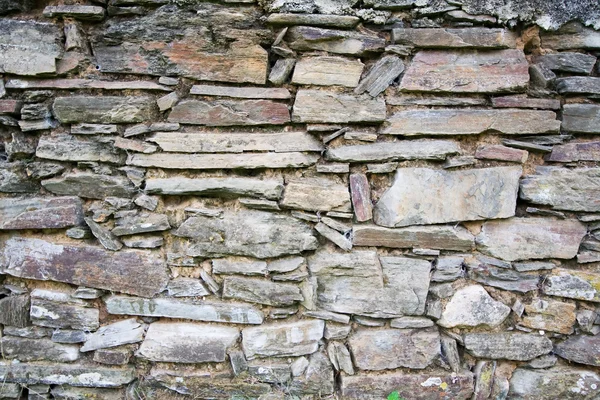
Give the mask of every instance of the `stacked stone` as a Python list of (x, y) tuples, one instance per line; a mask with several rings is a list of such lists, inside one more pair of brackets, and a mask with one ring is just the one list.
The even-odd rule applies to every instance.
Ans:
[(600, 6), (571, 5), (558, 14), (551, 4), (498, 7), (477, 0), (458, 2), (402, 0), (269, 1), (238, 0), (215, 2), (152, 0), (113, 0), (77, 5), (59, 3), (39, 10), (29, 1), (0, 0), (0, 266), (0, 398), (59, 399), (288, 399), (386, 399), (578, 399), (600, 397), (600, 101)]

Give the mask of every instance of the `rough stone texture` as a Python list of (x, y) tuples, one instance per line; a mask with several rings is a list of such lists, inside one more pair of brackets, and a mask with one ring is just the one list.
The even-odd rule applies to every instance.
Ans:
[(526, 176), (521, 182), (520, 191), (520, 198), (533, 203), (549, 205), (558, 210), (582, 211), (595, 212), (600, 211), (600, 199), (598, 195), (598, 185), (600, 181), (600, 168), (565, 169), (553, 167), (537, 167), (535, 175)]
[(356, 145), (342, 146), (334, 148), (329, 148), (326, 153), (326, 158), (333, 161), (358, 162), (385, 161), (422, 159), (427, 160), (444, 160), (448, 155), (460, 152), (460, 149), (456, 142), (440, 140), (412, 140), (410, 141), (383, 142), (361, 145)]
[(521, 167), (498, 167), (497, 168), (477, 169), (454, 171), (436, 170), (425, 168), (401, 168), (397, 170), (393, 185), (382, 195), (374, 208), (374, 220), (376, 224), (388, 227), (398, 227), (484, 219), (508, 218), (514, 215)]
[(400, 89), (404, 91), (414, 91), (442, 93), (446, 92), (465, 93), (499, 93), (524, 92), (529, 80), (528, 65), (522, 50), (503, 50), (484, 52), (467, 51), (463, 52), (439, 51), (418, 51), (402, 78)]
[(122, 176), (117, 175), (113, 176), (96, 174), (88, 172), (75, 172), (65, 174), (59, 177), (47, 179), (42, 181), (42, 185), (46, 190), (59, 195), (73, 195), (85, 198), (100, 199), (107, 197), (131, 197), (134, 192), (134, 187), (128, 179)]
[(30, 297), (27, 295), (20, 295), (18, 296), (11, 296), (0, 299), (0, 322), (4, 325), (20, 328), (26, 328), (29, 324), (29, 319)]
[(368, 73), (363, 78), (360, 83), (353, 92), (360, 94), (366, 92), (368, 92), (373, 97), (377, 96), (385, 90), (404, 71), (404, 64), (399, 57), (392, 55), (387, 55), (378, 60), (370, 69)]
[(351, 211), (351, 205), (350, 195), (347, 185), (341, 184), (325, 179), (308, 179), (304, 180), (296, 180), (288, 182), (285, 188), (280, 204), (282, 207), (294, 209), (298, 209), (310, 211), (329, 211), (333, 210), (342, 211)]
[(464, 342), (466, 350), (471, 354), (476, 357), (496, 359), (504, 359), (522, 361), (530, 360), (536, 357), (549, 353), (552, 349), (552, 343), (547, 337), (532, 334), (510, 333), (469, 333), (464, 335)]
[(122, 321), (116, 322), (109, 325), (103, 326), (95, 332), (87, 337), (85, 342), (79, 351), (84, 352), (119, 346), (126, 344), (142, 342), (144, 334), (144, 327), (134, 319), (127, 319)]
[(125, 161), (125, 155), (117, 150), (110, 144), (101, 143), (93, 140), (81, 140), (69, 135), (54, 135), (52, 136), (43, 136), (38, 143), (36, 150), (36, 156), (40, 158), (61, 161), (94, 161), (121, 164)]
[(568, 77), (566, 78), (560, 78), (556, 80), (556, 89), (560, 94), (571, 95), (600, 95), (600, 78), (594, 77)]
[(566, 133), (598, 134), (600, 131), (600, 106), (592, 104), (566, 104), (563, 108), (563, 119), (562, 128)]
[(185, 100), (178, 103), (172, 110), (168, 118), (168, 122), (176, 122), (186, 124), (213, 126), (258, 125), (280, 125), (290, 122), (288, 107), (284, 104), (268, 100), (219, 100), (209, 101)]
[(325, 86), (336, 85), (353, 88), (358, 85), (364, 66), (360, 61), (354, 61), (346, 58), (322, 56), (320, 57), (310, 57), (302, 58), (296, 63), (292, 77), (292, 83), (302, 85), (321, 85)]
[(79, 360), (79, 346), (58, 344), (48, 339), (31, 339), (6, 336), (1, 339), (2, 355), (5, 359), (17, 359), (22, 362), (31, 361), (36, 361), (45, 360), (55, 362), (71, 362)]
[(525, 314), (520, 322), (520, 324), (528, 328), (561, 333), (567, 335), (573, 333), (573, 328), (576, 318), (575, 309), (576, 311), (576, 305), (572, 303), (566, 303), (549, 299), (534, 299), (531, 303), (525, 305)]
[(33, 229), (56, 229), (68, 227), (81, 224), (83, 220), (83, 214), (82, 203), (80, 199), (76, 197), (57, 197), (55, 198), (20, 198), (0, 199), (0, 230)]
[(600, 283), (600, 274), (592, 272), (575, 270), (570, 270), (562, 268), (557, 268), (544, 280), (543, 292), (549, 295), (595, 302), (600, 302), (600, 290), (598, 290)]
[(373, 35), (361, 34), (356, 32), (326, 29), (307, 26), (296, 26), (289, 29), (286, 36), (289, 45), (291, 49), (301, 51), (327, 51), (331, 53), (348, 55), (361, 56), (374, 52), (379, 52), (383, 50), (385, 46), (385, 40)]
[(424, 248), (446, 250), (468, 251), (474, 247), (474, 237), (465, 229), (460, 227), (444, 226), (418, 226), (392, 229), (373, 225), (362, 225), (354, 227), (353, 234), (354, 232), (353, 243), (356, 246), (378, 246), (394, 248)]
[(409, 28), (397, 28), (392, 30), (392, 42), (412, 46), (419, 48), (480, 48), (493, 49), (512, 48), (516, 47), (516, 36), (512, 32), (502, 29), (476, 28), (443, 29), (437, 28), (413, 29)]
[(386, 109), (384, 99), (372, 99), (364, 95), (360, 96), (346, 94), (342, 94), (335, 92), (322, 90), (300, 89), (296, 95), (296, 99), (294, 103), (292, 118), (293, 122), (300, 123), (347, 123), (351, 122), (362, 123), (375, 123), (384, 121), (386, 117)]
[(536, 57), (535, 62), (545, 65), (548, 68), (553, 71), (568, 72), (579, 74), (590, 74), (596, 61), (596, 57), (585, 54), (568, 52), (564, 52), (556, 54), (548, 54)]
[(99, 97), (89, 96), (76, 96), (72, 97), (59, 97), (55, 99), (53, 106), (53, 112), (57, 119), (62, 123), (71, 123), (80, 122), (105, 124), (118, 123), (129, 123), (142, 122), (151, 118), (155, 109), (155, 105), (151, 98), (147, 97), (131, 97), (103, 96)]
[(357, 25), (360, 20), (358, 17), (350, 16), (330, 15), (308, 14), (277, 13), (275, 14), (271, 14), (267, 19), (267, 23), (275, 25), (289, 25), (287, 26), (301, 25), (322, 26), (344, 28), (352, 28)]
[(248, 278), (236, 277), (226, 277), (223, 282), (223, 298), (230, 298), (251, 303), (255, 303), (276, 306), (287, 306), (303, 300), (303, 297), (298, 286), (291, 284), (270, 282), (272, 281)]
[(438, 325), (448, 328), (459, 327), (474, 327), (484, 325), (490, 327), (494, 327), (502, 323), (510, 313), (510, 308), (502, 303), (491, 298), (484, 288), (478, 285), (473, 285), (457, 290), (445, 308), (440, 319), (437, 322)]
[(6, 87), (10, 89), (26, 90), (27, 89), (59, 89), (63, 90), (80, 89), (94, 89), (117, 90), (134, 90), (169, 91), (170, 89), (154, 82), (148, 81), (125, 81), (127, 82), (116, 81), (85, 79), (38, 79), (34, 80), (26, 79), (12, 79), (6, 82)]
[(590, 142), (569, 143), (562, 145), (557, 145), (553, 146), (552, 151), (547, 161), (570, 163), (568, 162), (585, 161), (600, 161), (600, 141), (594, 141)]
[(289, 90), (282, 88), (265, 88), (243, 87), (238, 88), (225, 86), (205, 85), (193, 85), (190, 91), (190, 94), (208, 96), (217, 96), (237, 98), (260, 99), (277, 99), (282, 100), (289, 99), (291, 96)]
[(558, 398), (565, 399), (571, 399), (592, 398), (600, 392), (600, 377), (594, 372), (577, 368), (571, 368), (562, 366), (558, 366), (547, 369), (537, 369), (517, 368), (513, 373), (510, 382), (510, 387), (509, 398), (523, 400), (549, 400)]
[(528, 157), (528, 151), (516, 149), (500, 145), (485, 145), (477, 148), (475, 155), (475, 158), (479, 159), (492, 160), (512, 162), (520, 163), (522, 164), (526, 162)]
[(31, 322), (35, 325), (53, 328), (63, 328), (88, 331), (95, 330), (99, 327), (99, 310), (85, 306), (85, 304), (70, 304), (66, 302), (53, 301), (44, 299), (33, 298), (31, 302)]
[[(576, 256), (581, 241), (586, 232), (585, 227), (577, 221), (569, 220), (557, 220), (546, 218), (513, 218), (504, 220), (484, 222), (481, 233), (477, 237), (478, 249), (496, 257), (509, 261), (532, 259), (557, 258), (570, 259)], [(552, 242), (553, 246), (543, 245)]]
[(318, 342), (323, 337), (324, 325), (324, 321), (320, 320), (307, 320), (305, 321), (282, 323), (272, 323), (257, 327), (246, 328), (242, 330), (242, 347), (247, 359), (261, 358), (266, 357), (280, 357), (299, 356), (314, 353), (318, 348)]
[(566, 24), (556, 31), (542, 31), (540, 36), (544, 47), (550, 48), (556, 50), (585, 49), (595, 49), (600, 48), (600, 33), (590, 28), (585, 27), (581, 24), (576, 22), (572, 22)]

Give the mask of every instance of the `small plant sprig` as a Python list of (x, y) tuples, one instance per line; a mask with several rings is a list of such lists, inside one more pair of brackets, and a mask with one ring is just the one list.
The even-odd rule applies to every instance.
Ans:
[(402, 397), (401, 397), (398, 391), (393, 391), (388, 395), (387, 400), (406, 400)]

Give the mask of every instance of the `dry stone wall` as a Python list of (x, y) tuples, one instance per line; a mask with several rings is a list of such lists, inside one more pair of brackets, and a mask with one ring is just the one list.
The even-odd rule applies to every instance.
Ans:
[(426, 399), (600, 399), (600, 65), (600, 9), (596, 1), (532, 1), (354, 0), (153, 0), (29, 1), (0, 0), (0, 381), (0, 398), (13, 399)]

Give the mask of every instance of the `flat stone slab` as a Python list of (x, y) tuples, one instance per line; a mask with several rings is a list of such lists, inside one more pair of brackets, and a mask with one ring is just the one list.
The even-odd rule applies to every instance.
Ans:
[(115, 175), (101, 175), (89, 172), (71, 172), (55, 178), (46, 179), (42, 181), (42, 186), (47, 190), (52, 193), (60, 195), (72, 195), (86, 198), (99, 199), (103, 199), (107, 197), (115, 197), (128, 198), (133, 196), (135, 189), (130, 180), (123, 176)]
[(303, 132), (267, 133), (193, 133), (171, 132), (160, 132), (152, 135), (147, 140), (158, 144), (160, 148), (167, 152), (190, 153), (238, 153), (254, 151), (266, 151), (279, 153), (288, 152), (321, 152), (323, 148), (322, 142), (313, 135)]
[(475, 242), (474, 236), (468, 231), (462, 227), (444, 226), (414, 226), (402, 228), (387, 228), (374, 225), (355, 225), (353, 228), (353, 246), (377, 246), (393, 248), (423, 248), (445, 250), (468, 251), (474, 248)]
[(133, 318), (131, 318), (103, 326), (93, 333), (86, 337), (86, 341), (79, 351), (84, 352), (107, 348), (119, 346), (126, 344), (142, 342), (145, 330), (143, 325), (139, 323)]
[(600, 274), (588, 271), (572, 270), (561, 268), (556, 268), (548, 275), (544, 281), (543, 290), (545, 294), (555, 296), (595, 302), (600, 302), (600, 290), (597, 289), (600, 287)]
[(273, 357), (289, 357), (300, 356), (316, 352), (318, 348), (318, 342), (322, 339), (325, 325), (324, 321), (315, 319), (294, 322), (276, 323), (267, 324), (256, 327), (246, 328), (242, 330), (242, 347), (248, 361), (256, 358)]
[[(54, 243), (40, 239), (33, 239), (18, 237), (13, 237), (3, 241), (4, 252), (0, 254), (0, 265), (5, 273), (17, 277), (40, 280), (50, 280), (149, 297), (161, 292), (165, 288), (169, 278), (164, 261), (158, 254), (146, 251), (130, 250), (123, 250), (115, 253), (95, 246)], [(82, 274), (82, 269), (87, 272)]]
[(401, 44), (411, 46), (418, 48), (480, 48), (491, 49), (516, 48), (516, 35), (512, 32), (504, 29), (492, 28), (421, 28), (417, 29), (409, 28), (397, 28), (392, 30), (392, 43)]
[(249, 87), (235, 87), (227, 86), (205, 85), (193, 85), (189, 93), (193, 95), (212, 96), (217, 96), (237, 98), (258, 99), (275, 99), (286, 100), (291, 97), (289, 90), (284, 88), (271, 88)]
[(425, 303), (429, 286), (429, 275), (431, 268), (431, 263), (427, 261), (402, 257), (378, 257), (375, 251), (356, 250), (350, 253), (338, 253), (322, 250), (308, 258), (308, 266), (312, 276), (316, 278), (315, 298), (316, 304), (320, 309), (341, 313), (360, 315), (379, 318), (392, 318), (407, 315), (422, 315), (425, 311)]
[(593, 104), (565, 104), (563, 107), (563, 117), (562, 128), (566, 133), (587, 134), (596, 134), (600, 133), (600, 106)]
[(193, 195), (223, 197), (234, 197), (243, 196), (258, 197), (275, 200), (280, 198), (283, 191), (283, 179), (258, 179), (247, 177), (240, 178), (231, 177), (197, 178), (175, 177), (170, 178), (146, 178), (145, 192), (153, 194), (170, 195)]
[(140, 356), (151, 361), (183, 363), (223, 362), (227, 357), (226, 353), (227, 349), (235, 344), (239, 337), (239, 330), (236, 328), (217, 326), (207, 324), (191, 323), (158, 322), (151, 324), (139, 349)]
[(457, 171), (437, 170), (426, 168), (398, 168), (393, 184), (380, 198), (374, 208), (374, 222), (379, 225), (390, 227), (398, 227), (484, 219), (507, 218), (513, 216), (515, 212), (519, 181), (522, 171), (521, 167), (497, 167), (493, 168), (461, 170)]
[(598, 196), (598, 188), (600, 184), (600, 168), (580, 168), (568, 169), (557, 167), (537, 167), (535, 175), (528, 175), (521, 180), (520, 191), (520, 198), (533, 203), (549, 205), (558, 210), (579, 211), (596, 212), (600, 211), (600, 196)]
[(347, 185), (322, 178), (302, 179), (290, 181), (286, 184), (280, 205), (285, 208), (298, 209), (310, 211), (329, 211), (333, 210), (338, 211), (347, 212), (351, 210), (351, 202), (349, 190)]
[(93, 89), (116, 90), (139, 90), (162, 91), (171, 91), (172, 89), (151, 81), (106, 81), (90, 79), (38, 79), (34, 80), (26, 79), (9, 79), (6, 84), (6, 88), (16, 90), (46, 89), (61, 90)]
[(43, 11), (44, 17), (52, 18), (63, 17), (69, 17), (80, 20), (91, 21), (100, 21), (104, 19), (106, 12), (104, 8), (99, 6), (77, 5), (60, 5), (58, 6), (46, 6)]
[(274, 306), (289, 306), (304, 299), (298, 286), (292, 284), (273, 282), (269, 280), (233, 276), (229, 277), (225, 277), (223, 281), (223, 299), (229, 298), (246, 302), (262, 304)]
[(437, 328), (430, 328), (421, 330), (403, 329), (361, 330), (351, 335), (348, 341), (356, 366), (363, 370), (375, 370), (394, 369), (400, 367), (415, 369), (425, 369), (440, 353), (440, 337)]
[(329, 160), (343, 162), (364, 162), (385, 161), (408, 160), (424, 159), (427, 160), (444, 160), (449, 155), (459, 153), (460, 149), (459, 144), (453, 141), (439, 140), (402, 140), (404, 141), (385, 142), (381, 142), (362, 145), (349, 145), (332, 148), (328, 148), (325, 157)]
[(33, 21), (21, 21), (5, 18), (0, 21), (0, 46), (3, 50), (0, 56), (0, 70), (7, 74), (34, 76), (44, 74), (51, 74), (56, 72), (56, 60), (62, 56), (61, 32), (58, 25), (47, 23), (40, 23)]
[(547, 337), (534, 334), (508, 333), (468, 333), (464, 335), (464, 345), (466, 350), (472, 355), (476, 357), (492, 359), (503, 359), (519, 361), (526, 361), (547, 354), (552, 351), (553, 347), (552, 342)]
[(341, 57), (322, 56), (318, 57), (304, 57), (297, 61), (294, 70), (291, 83), (302, 85), (312, 85), (333, 86), (335, 85), (352, 88), (357, 87), (365, 65), (359, 60), (353, 60)]
[(597, 96), (600, 95), (600, 77), (589, 77), (568, 77), (556, 79), (556, 89), (560, 94), (567, 95), (593, 95)]
[(494, 327), (502, 323), (508, 316), (511, 311), (509, 307), (502, 303), (494, 300), (482, 286), (476, 285), (472, 285), (457, 290), (444, 309), (441, 317), (437, 322), (438, 325), (448, 328), (461, 327), (474, 327), (484, 325), (488, 327)]
[(318, 243), (310, 226), (299, 220), (287, 215), (255, 210), (240, 210), (238, 211), (224, 211), (222, 218), (214, 218), (203, 216), (195, 216), (187, 219), (176, 231), (174, 235), (192, 239), (187, 254), (194, 257), (220, 257), (228, 255), (236, 255), (249, 256), (257, 258), (271, 258), (291, 254), (299, 254), (303, 251), (317, 249)]
[(596, 62), (596, 57), (586, 54), (571, 52), (560, 52), (562, 53), (550, 54), (545, 54), (534, 58), (533, 62), (541, 64), (553, 71), (568, 72), (579, 74), (589, 74), (591, 73)]
[(367, 95), (356, 95), (344, 94), (331, 91), (308, 89), (300, 89), (297, 93), (293, 108), (292, 119), (294, 123), (374, 123), (383, 122), (386, 117), (386, 110), (385, 101), (381, 98), (373, 98)]
[(83, 220), (83, 214), (82, 201), (77, 197), (39, 197), (37, 198), (4, 198), (0, 199), (0, 230), (35, 229), (58, 229), (82, 224)]
[(152, 118), (156, 110), (156, 105), (152, 98), (141, 96), (127, 96), (123, 97), (113, 96), (75, 96), (71, 97), (58, 97), (54, 100), (53, 107), (54, 116), (62, 123), (74, 123), (81, 122), (107, 124), (116, 123), (134, 123), (147, 121)]
[(541, 31), (540, 36), (543, 47), (556, 50), (585, 49), (600, 49), (600, 32), (591, 28), (586, 27), (577, 22), (574, 21), (566, 24), (556, 31)]
[(347, 15), (333, 15), (311, 14), (283, 13), (272, 13), (267, 19), (267, 24), (278, 25), (285, 25), (290, 26), (299, 25), (322, 26), (327, 27), (352, 28), (360, 22), (360, 18), (358, 17)]
[(552, 151), (548, 158), (548, 161), (570, 163), (568, 162), (587, 161), (600, 161), (600, 141), (594, 141), (588, 142), (569, 143), (561, 145), (557, 145), (553, 146)]
[(367, 55), (370, 53), (383, 51), (385, 47), (385, 39), (372, 35), (364, 34), (353, 31), (326, 29), (308, 26), (294, 26), (289, 29), (285, 37), (287, 43), (291, 49), (301, 51), (326, 51), (330, 53), (357, 56)]
[(241, 324), (260, 324), (264, 321), (262, 312), (255, 307), (247, 304), (215, 301), (193, 301), (165, 298), (146, 299), (135, 297), (116, 295), (112, 295), (105, 300), (108, 313), (119, 315), (133, 315), (153, 317), (178, 318), (209, 322), (217, 322)]
[(524, 313), (519, 324), (531, 329), (555, 332), (568, 335), (573, 333), (573, 327), (576, 321), (576, 304), (563, 302), (550, 299), (534, 298), (529, 304), (525, 304)]
[(528, 63), (522, 50), (499, 50), (482, 52), (472, 51), (446, 51), (429, 50), (417, 52), (405, 73), (400, 84), (401, 91), (413, 91), (443, 93), (499, 93), (524, 92), (527, 88), (529, 80)]
[(556, 399), (575, 400), (588, 397), (591, 398), (597, 396), (600, 391), (600, 376), (595, 372), (586, 369), (582, 369), (569, 366), (558, 366), (546, 369), (539, 369), (517, 368), (512, 374), (510, 381), (510, 387), (508, 395), (510, 399), (527, 400), (552, 400)]
[(423, 373), (389, 372), (378, 374), (369, 374), (361, 373), (353, 376), (341, 375), (341, 395), (346, 399), (381, 399), (385, 398), (396, 390), (402, 398), (408, 398), (418, 400), (428, 400), (438, 397), (442, 392), (447, 399), (466, 400), (471, 398), (474, 388), (474, 378), (472, 373), (468, 371), (463, 371), (459, 373), (450, 373), (446, 371), (433, 371)]
[(31, 361), (43, 361), (45, 360), (55, 362), (70, 362), (77, 361), (80, 355), (78, 346), (72, 345), (68, 345), (56, 343), (51, 340), (46, 338), (42, 339), (33, 339), (10, 336), (4, 336), (0, 342), (2, 346), (2, 356), (6, 359), (17, 359), (22, 362)]
[(110, 143), (103, 143), (94, 140), (80, 139), (74, 136), (65, 134), (58, 134), (60, 135), (42, 136), (39, 141), (36, 150), (36, 157), (47, 159), (60, 161), (83, 162), (89, 161), (94, 162), (104, 162), (114, 164), (123, 164), (126, 158), (125, 153), (118, 150)]
[[(574, 258), (577, 254), (580, 243), (586, 233), (586, 227), (578, 221), (570, 220), (556, 220), (549, 218), (511, 218), (497, 221), (486, 221), (483, 225), (481, 233), (477, 237), (477, 246), (479, 250), (507, 261), (553, 258), (568, 259)], [(552, 246), (547, 245), (552, 242)]]
[(234, 126), (239, 125), (243, 126), (264, 125), (282, 125), (290, 122), (290, 117), (288, 108), (286, 104), (269, 100), (214, 100), (210, 101), (190, 100), (185, 100), (178, 103), (172, 110), (167, 121), (188, 124), (214, 126)]
[(396, 112), (387, 120), (386, 125), (380, 133), (385, 134), (408, 136), (423, 135), (463, 135), (480, 134), (486, 132), (494, 132), (511, 135), (516, 134), (542, 134), (559, 133), (561, 122), (556, 117), (555, 112), (539, 110), (505, 109), (486, 110), (482, 109), (436, 109), (432, 110), (420, 109), (418, 110), (408, 110)]
[(600, 337), (597, 335), (593, 336), (583, 335), (579, 335), (575, 336), (571, 336), (566, 340), (557, 344), (555, 347), (555, 353), (559, 356), (565, 359), (576, 363), (594, 366), (600, 366), (600, 360), (598, 356), (600, 349)]

